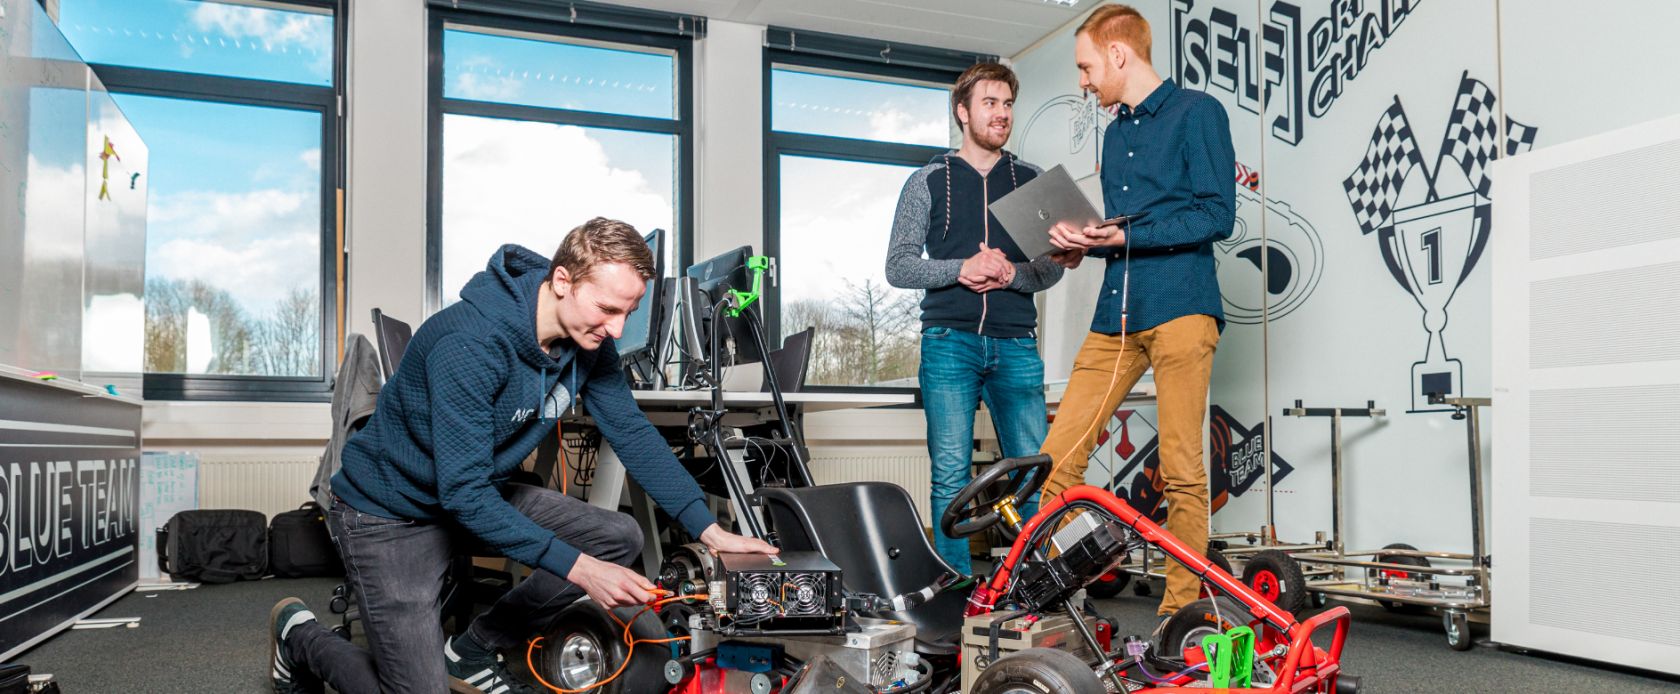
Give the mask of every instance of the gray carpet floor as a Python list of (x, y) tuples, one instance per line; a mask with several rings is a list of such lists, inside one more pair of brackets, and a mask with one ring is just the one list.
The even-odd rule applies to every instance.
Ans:
[[(268, 692), (266, 622), (270, 607), (283, 596), (302, 596), (321, 617), (331, 618), (326, 606), (336, 581), (329, 579), (272, 579), (263, 581), (203, 587), (189, 591), (138, 592), (119, 599), (96, 617), (142, 617), (140, 628), (66, 631), (18, 657), (17, 661), (56, 675), (65, 694), (128, 692), (168, 694)], [(1454, 652), (1446, 646), (1438, 617), (1390, 615), (1376, 606), (1350, 605), (1355, 617), (1343, 661), (1349, 673), (1362, 675), (1367, 693), (1475, 692), (1481, 694), (1504, 692), (1575, 694), (1586, 692), (1680, 692), (1680, 681), (1606, 669), (1588, 664), (1508, 652), (1484, 645), (1467, 652)], [(1118, 621), (1121, 633), (1146, 633), (1153, 628), (1156, 599), (1128, 596), (1099, 602), (1099, 608)], [(1486, 627), (1476, 626), (1478, 637), (1486, 639)]]

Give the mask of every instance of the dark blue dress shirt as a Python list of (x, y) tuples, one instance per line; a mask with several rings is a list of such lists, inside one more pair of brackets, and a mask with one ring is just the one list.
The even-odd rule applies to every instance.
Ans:
[[(1107, 127), (1103, 143), (1101, 177), (1106, 216), (1146, 214), (1129, 227), (1131, 288), (1125, 332), (1144, 331), (1184, 315), (1213, 315), (1222, 330), (1224, 323), (1212, 244), (1232, 235), (1235, 215), (1235, 158), (1227, 114), (1218, 100), (1202, 92), (1181, 89), (1169, 78), (1135, 108), (1122, 106), (1118, 117)], [(1126, 264), (1124, 248), (1100, 248), (1090, 255), (1107, 258), (1104, 282), (1091, 327), (1094, 332), (1113, 334), (1121, 332), (1122, 295)]]

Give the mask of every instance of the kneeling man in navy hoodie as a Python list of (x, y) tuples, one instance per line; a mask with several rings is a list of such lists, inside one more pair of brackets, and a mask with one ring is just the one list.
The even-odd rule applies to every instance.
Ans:
[[(341, 469), (330, 481), (334, 498), (327, 521), (356, 594), (368, 644), (367, 651), (322, 627), (299, 599), (287, 597), (271, 612), (271, 676), (276, 692), (320, 692), (324, 681), (341, 693), (479, 691), (495, 694), (533, 690), (510, 676), (496, 652), (520, 645), (584, 593), (606, 608), (651, 601), (649, 579), (625, 567), (641, 554), (641, 531), (633, 519), (554, 491), (507, 481), (576, 398), (582, 402), (635, 481), (688, 532), (714, 551), (775, 553), (771, 544), (723, 531), (705, 505), (701, 491), (631, 398), (614, 343), (654, 274), (654, 259), (639, 233), (626, 223), (596, 217), (570, 232), (551, 260), (518, 245), (503, 246), (461, 292), (461, 300), (434, 315), (417, 330), (367, 425), (347, 441)], [(535, 571), (459, 635), (447, 641), (439, 623), (443, 579), (454, 556), (488, 550), (528, 565)]]

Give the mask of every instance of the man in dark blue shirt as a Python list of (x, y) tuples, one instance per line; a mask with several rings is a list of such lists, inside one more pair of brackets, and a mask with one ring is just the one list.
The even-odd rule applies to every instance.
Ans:
[[(1076, 31), (1076, 59), (1083, 89), (1096, 93), (1103, 108), (1119, 105), (1118, 117), (1107, 128), (1103, 141), (1101, 177), (1106, 217), (1136, 216), (1131, 224), (1082, 228), (1060, 225), (1051, 234), (1063, 265), (1074, 268), (1086, 254), (1106, 259), (1105, 277), (1091, 329), (1076, 358), (1070, 380), (1042, 451), (1053, 456), (1054, 467), (1040, 502), (1084, 481), (1087, 459), (1107, 419), (1147, 368), (1154, 368), (1158, 407), (1160, 477), (1168, 507), (1167, 529), (1195, 551), (1206, 550), (1209, 514), (1207, 475), (1202, 459), (1203, 426), (1212, 361), (1224, 321), (1211, 244), (1232, 235), (1235, 212), (1234, 153), (1226, 111), (1211, 95), (1181, 89), (1160, 77), (1150, 62), (1151, 28), (1135, 8), (1107, 4), (1094, 12)], [(1169, 615), (1198, 597), (1198, 578), (1176, 562), (1169, 562), (1161, 615)]]
[[(510, 676), (496, 652), (518, 646), (584, 593), (604, 607), (647, 603), (654, 585), (625, 566), (641, 554), (641, 530), (631, 518), (547, 488), (511, 483), (510, 478), (574, 400), (581, 400), (634, 479), (680, 525), (713, 551), (774, 553), (766, 542), (729, 533), (717, 525), (696, 484), (631, 398), (614, 344), (654, 273), (653, 255), (634, 227), (598, 217), (569, 232), (552, 259), (517, 245), (503, 246), (461, 292), (461, 300), (435, 314), (417, 330), (367, 424), (346, 442), (340, 471), (332, 478), (328, 525), (357, 596), (368, 650), (330, 633), (296, 597), (283, 600), (271, 611), (271, 679), (278, 694), (322, 691), (322, 679), (339, 692), (443, 692), (448, 689), (506, 694), (535, 691)], [(532, 574), (447, 642), (438, 620), (443, 579), (451, 559), (460, 554), (498, 553), (532, 567)]]

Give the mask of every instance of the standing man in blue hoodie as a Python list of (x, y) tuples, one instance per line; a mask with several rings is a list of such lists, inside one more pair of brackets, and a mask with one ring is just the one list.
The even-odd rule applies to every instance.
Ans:
[[(1036, 454), (1047, 432), (1047, 413), (1043, 388), (1043, 363), (1037, 350), (1035, 294), (1059, 281), (1064, 269), (1050, 258), (1028, 259), (989, 211), (988, 205), (1036, 177), (1042, 171), (1004, 150), (1012, 129), (1012, 111), (1018, 80), (1010, 68), (993, 62), (971, 66), (956, 80), (951, 93), (952, 112), (964, 134), (961, 148), (937, 157), (910, 176), (901, 193), (888, 250), (885, 275), (894, 287), (927, 290), (921, 305), (922, 333), (919, 375), (932, 468), (931, 513), (937, 551), (951, 567), (965, 575), (973, 573), (967, 540), (947, 537), (937, 526), (948, 504), (971, 477), (974, 418), (980, 401), (986, 403), (1005, 457)], [(1029, 516), (1036, 511), (1036, 501), (1021, 509)]]
[[(510, 676), (497, 651), (518, 646), (584, 593), (605, 608), (649, 602), (653, 584), (627, 567), (641, 552), (641, 531), (631, 518), (551, 490), (507, 481), (574, 400), (581, 400), (636, 482), (685, 529), (713, 551), (775, 553), (772, 545), (722, 530), (706, 507), (700, 489), (632, 400), (613, 344), (655, 273), (652, 254), (634, 227), (598, 217), (571, 231), (551, 260), (518, 245), (503, 246), (461, 292), (461, 301), (433, 315), (415, 334), (367, 425), (345, 444), (342, 469), (331, 479), (330, 529), (358, 598), (369, 647), (366, 651), (322, 627), (299, 599), (287, 597), (271, 611), (271, 676), (276, 692), (319, 692), (324, 680), (343, 693), (477, 691), (495, 694), (534, 691)], [(447, 567), (454, 556), (486, 549), (524, 563), (535, 571), (455, 638), (446, 640), (440, 625), (440, 596)]]

